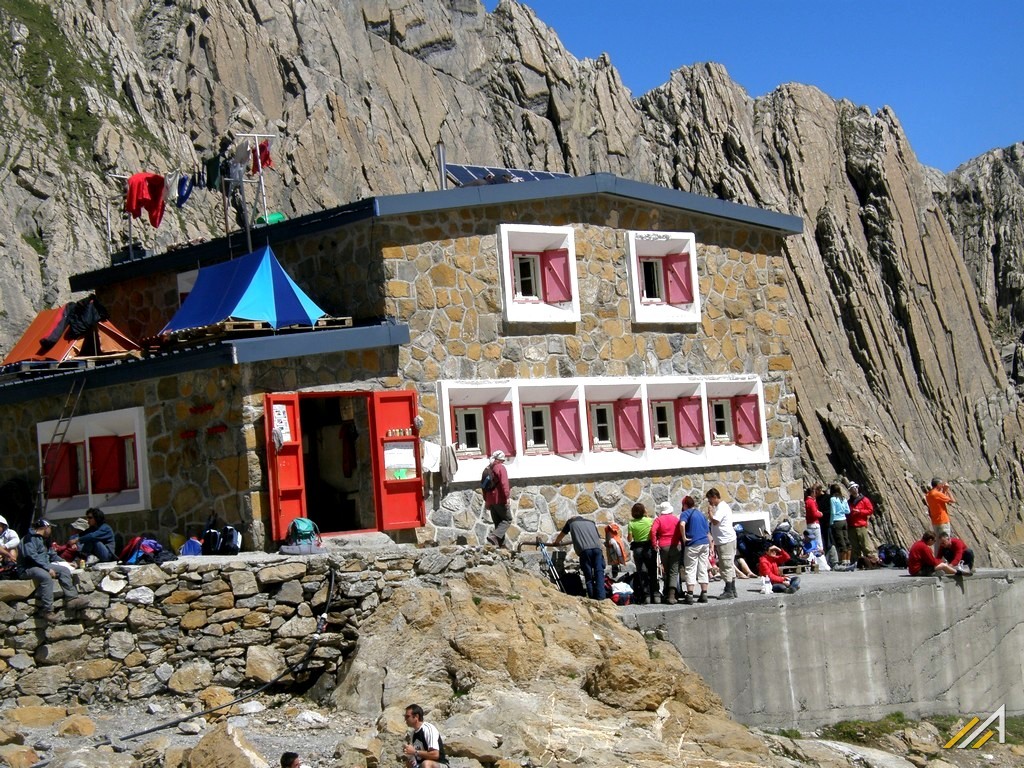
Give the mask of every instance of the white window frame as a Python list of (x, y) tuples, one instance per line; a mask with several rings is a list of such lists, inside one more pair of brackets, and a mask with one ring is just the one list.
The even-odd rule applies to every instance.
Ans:
[[(610, 474), (648, 476), (653, 473), (696, 472), (769, 463), (769, 442), (762, 380), (755, 374), (731, 374), (712, 376), (669, 375), (632, 377), (626, 376), (485, 380), (444, 380), (437, 382), (438, 412), (444, 415), (440, 427), (443, 444), (455, 442), (455, 412), (459, 408), (507, 403), (511, 419), (511, 438), (514, 443), (506, 464), (512, 477), (523, 480), (546, 478), (591, 477)], [(626, 398), (641, 401), (643, 447), (639, 450), (598, 450), (590, 437), (588, 420), (591, 404), (615, 403)], [(739, 396), (756, 396), (761, 420), (761, 441), (756, 444), (715, 443), (709, 436), (708, 416), (711, 400), (727, 400)], [(555, 453), (552, 402), (576, 401), (579, 411), (581, 449), (579, 453)], [(677, 400), (696, 397), (701, 403), (702, 444), (679, 446)], [(548, 418), (543, 422), (546, 446), (527, 445), (526, 408), (546, 408)], [(476, 485), (487, 460), (487, 455), (461, 457), (454, 482)], [(656, 439), (652, 405), (669, 405), (671, 444)]]
[[(89, 507), (102, 507), (107, 514), (145, 510), (150, 508), (150, 480), (148, 470), (149, 463), (143, 452), (147, 446), (144, 408), (137, 407), (74, 417), (67, 426), (63, 443), (83, 446), (79, 453), (79, 493), (71, 497), (47, 499), (45, 511), (47, 518), (58, 520), (80, 517)], [(92, 493), (91, 457), (89, 453), (89, 440), (101, 436), (134, 437), (134, 465), (136, 488), (127, 487), (113, 493)], [(36, 424), (39, 469), (41, 476), (45, 470), (43, 463), (46, 445), (52, 441), (57, 421), (53, 420)], [(129, 469), (126, 461), (126, 480), (130, 478)]]
[[(532, 404), (523, 406), (525, 453), (529, 455), (548, 454), (553, 453), (553, 435), (551, 427), (551, 419), (550, 406), (545, 404)], [(544, 438), (543, 442), (537, 442), (532, 436), (538, 428), (543, 434)], [(540, 416), (540, 424), (538, 427), (534, 422), (534, 416)]]
[[(714, 445), (732, 445), (735, 441), (732, 410), (732, 401), (728, 398), (709, 398), (708, 403), (711, 425), (711, 440)], [(724, 422), (725, 430), (719, 431), (719, 421)]]
[[(540, 266), (540, 254), (516, 252), (512, 254), (512, 266), (514, 273), (514, 301), (542, 302), (541, 291), (538, 286), (541, 281)], [(523, 289), (523, 275), (522, 268), (524, 264), (529, 264), (529, 279), (532, 289), (531, 293)]]
[[(507, 322), (553, 323), (580, 322), (580, 295), (576, 265), (575, 230), (570, 226), (563, 227), (514, 224), (502, 224), (498, 226), (497, 245), (497, 257), (502, 289), (501, 293), (503, 317)], [(551, 303), (544, 300), (543, 275), (540, 254), (546, 251), (566, 249), (569, 268), (569, 283), (570, 299), (564, 302)], [(516, 258), (532, 258), (535, 296), (523, 296), (519, 290)]]
[[(666, 304), (663, 264), (660, 258), (640, 257), (639, 262), (640, 299), (643, 304)], [(653, 292), (649, 291), (650, 285), (649, 277), (653, 279), (657, 290)], [(650, 265), (654, 267), (649, 275), (647, 269)]]
[[(456, 445), (456, 452), (459, 457), (488, 456), (488, 451), (484, 418), (484, 409), (478, 405), (477, 407), (458, 407), (454, 409), (457, 426), (457, 434), (459, 439)], [(473, 432), (477, 437), (477, 447), (471, 447), (462, 440), (469, 432)], [(470, 415), (474, 416), (477, 423), (473, 429), (468, 429), (465, 418)]]
[[(589, 408), (591, 435), (591, 448), (596, 451), (611, 451), (616, 450), (615, 412), (613, 403), (590, 403)], [(599, 420), (599, 412), (604, 414), (605, 426), (609, 437), (605, 440), (598, 439), (597, 431)]]
[[(634, 323), (681, 324), (694, 324), (701, 322), (701, 301), (697, 268), (696, 238), (692, 232), (628, 231), (627, 236), (627, 263), (631, 297), (631, 314)], [(658, 272), (660, 298), (645, 297), (643, 262), (658, 260), (675, 253), (689, 253), (689, 275), (694, 300), (689, 304), (669, 304), (663, 269)]]
[[(652, 400), (650, 421), (651, 431), (651, 436), (653, 447), (658, 449), (675, 447), (677, 443), (676, 416), (676, 410), (674, 401), (668, 400)], [(666, 411), (666, 424), (669, 434), (665, 437), (661, 437), (658, 431), (659, 421), (656, 411), (663, 407)]]

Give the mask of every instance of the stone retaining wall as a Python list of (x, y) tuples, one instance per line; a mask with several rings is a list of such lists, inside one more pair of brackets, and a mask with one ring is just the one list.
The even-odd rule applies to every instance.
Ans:
[[(68, 614), (54, 626), (37, 617), (32, 581), (0, 581), (0, 620), (4, 628), (0, 648), (0, 697), (36, 696), (49, 704), (142, 698), (159, 692), (198, 693), (214, 685), (232, 689), (258, 687), (304, 657), (328, 598), (331, 572), (335, 576), (327, 627), (308, 665), (308, 680), (335, 671), (356, 642), (361, 624), (398, 584), (414, 578), (438, 585), (448, 575), (493, 559), (493, 555), (454, 548), (415, 549), (395, 546), (377, 551), (337, 553), (303, 557), (260, 555), (250, 558), (191, 557), (157, 566), (104, 566), (74, 574), (81, 593), (89, 597), (89, 608)], [(58, 591), (54, 609), (63, 610)], [(298, 682), (289, 674), (281, 682)]]

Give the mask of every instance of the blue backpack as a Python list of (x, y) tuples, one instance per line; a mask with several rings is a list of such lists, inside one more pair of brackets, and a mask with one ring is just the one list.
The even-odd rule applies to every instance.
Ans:
[(194, 537), (187, 540), (179, 549), (179, 555), (184, 556), (195, 556), (202, 555), (202, 543)]

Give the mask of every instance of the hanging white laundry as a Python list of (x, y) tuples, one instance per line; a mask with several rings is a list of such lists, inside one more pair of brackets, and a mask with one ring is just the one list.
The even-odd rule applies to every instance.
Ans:
[(167, 204), (172, 204), (176, 202), (178, 190), (178, 181), (181, 175), (179, 171), (171, 171), (165, 175), (164, 197)]

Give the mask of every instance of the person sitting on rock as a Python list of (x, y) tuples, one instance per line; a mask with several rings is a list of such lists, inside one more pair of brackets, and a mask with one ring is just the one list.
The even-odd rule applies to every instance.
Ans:
[(89, 508), (86, 513), (86, 519), (89, 525), (88, 529), (79, 535), (78, 543), (81, 554), (85, 556), (87, 565), (92, 565), (98, 562), (113, 562), (117, 560), (115, 541), (115, 535), (111, 527), (105, 520), (105, 513), (97, 508)]
[(767, 577), (771, 583), (772, 591), (778, 593), (795, 593), (799, 588), (799, 577), (786, 577), (781, 574), (780, 567), (790, 560), (789, 554), (776, 545), (772, 545), (761, 557), (759, 563), (759, 572), (762, 577)]
[(911, 576), (930, 576), (936, 573), (950, 575), (956, 575), (957, 571), (955, 567), (937, 558), (934, 553), (933, 549), (936, 539), (935, 533), (929, 530), (924, 532), (921, 539), (913, 544), (908, 555), (908, 571)]
[(53, 611), (53, 579), (57, 579), (63, 592), (66, 609), (75, 609), (85, 607), (88, 603), (88, 598), (79, 596), (72, 579), (71, 570), (63, 567), (54, 567), (53, 560), (60, 558), (55, 554), (50, 552), (46, 541), (53, 532), (50, 523), (44, 519), (38, 519), (33, 523), (29, 532), (22, 542), (21, 551), (21, 565), (27, 578), (32, 579), (36, 584), (35, 595), (39, 602), (39, 612), (42, 618), (51, 624), (59, 620), (59, 615)]
[(20, 537), (8, 524), (5, 517), (0, 516), (0, 577), (15, 578), (16, 576)]
[(409, 768), (439, 768), (448, 764), (443, 741), (437, 728), (433, 725), (424, 721), (424, 712), (421, 706), (417, 704), (411, 704), (405, 708), (405, 718), (406, 724), (412, 731), (404, 748), (404, 755)]
[(974, 554), (972, 549), (968, 548), (965, 542), (958, 538), (952, 536), (948, 533), (941, 533), (938, 538), (939, 555), (951, 566), (964, 575), (971, 575), (974, 570)]

